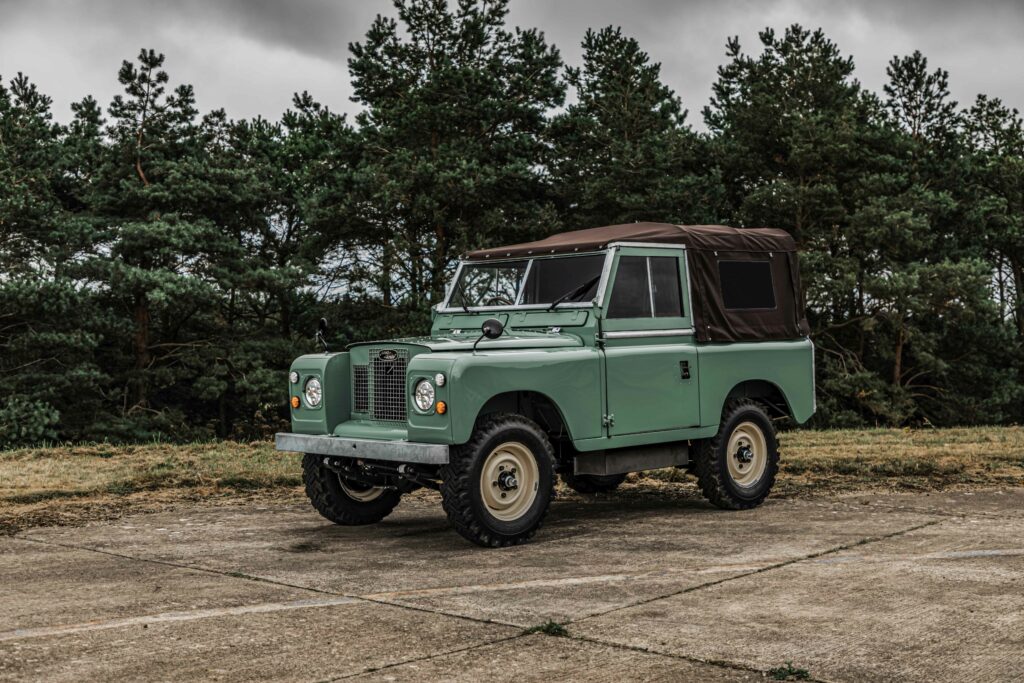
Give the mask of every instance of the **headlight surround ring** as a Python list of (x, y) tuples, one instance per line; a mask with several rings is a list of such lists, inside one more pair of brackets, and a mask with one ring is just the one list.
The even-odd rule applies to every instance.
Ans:
[(413, 393), (413, 402), (416, 408), (421, 412), (426, 413), (434, 408), (436, 397), (436, 393), (433, 383), (427, 379), (421, 379), (415, 386)]
[(315, 377), (311, 377), (306, 382), (304, 386), (303, 393), (306, 403), (309, 407), (314, 408), (318, 407), (322, 403), (323, 395), (323, 390), (322, 385), (319, 379)]

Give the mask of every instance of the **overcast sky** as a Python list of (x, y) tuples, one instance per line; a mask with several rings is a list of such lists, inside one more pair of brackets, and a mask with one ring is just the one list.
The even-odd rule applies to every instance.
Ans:
[[(70, 103), (92, 93), (105, 106), (119, 89), (115, 76), (122, 59), (133, 58), (142, 46), (164, 52), (172, 84), (193, 83), (201, 111), (223, 106), (231, 117), (263, 116), (275, 120), (290, 103), (292, 92), (306, 90), (336, 111), (354, 112), (346, 64), (348, 43), (361, 39), (376, 13), (394, 14), (390, 0), (0, 0), (0, 76), (7, 80), (22, 70), (53, 98), (57, 119), (68, 120)], [(663, 77), (690, 111), (689, 122), (700, 126), (700, 110), (708, 101), (717, 65), (723, 61), (726, 37), (738, 34), (746, 51), (757, 52), (757, 31), (768, 25), (780, 31), (793, 22), (823, 29), (857, 64), (857, 76), (867, 87), (881, 91), (888, 59), (920, 49), (933, 67), (948, 69), (952, 93), (964, 105), (980, 92), (1002, 99), (1010, 105), (1024, 110), (1024, 0), (985, 1), (851, 0), (699, 0), (687, 3), (662, 0), (512, 0), (510, 24), (542, 29), (570, 64), (579, 62), (580, 40), (586, 28), (619, 25), (663, 65)]]

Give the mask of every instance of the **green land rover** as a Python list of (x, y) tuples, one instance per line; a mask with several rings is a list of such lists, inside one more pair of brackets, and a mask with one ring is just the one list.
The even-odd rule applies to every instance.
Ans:
[(307, 493), (316, 511), (332, 522), (349, 526), (379, 522), (394, 509), (403, 494), (424, 486), (440, 491), (444, 511), (457, 532), (476, 544), (498, 547), (524, 542), (540, 528), (554, 494), (556, 474), (573, 490), (585, 493), (612, 491), (631, 472), (676, 466), (694, 473), (705, 496), (719, 508), (744, 509), (760, 505), (774, 484), (779, 458), (775, 421), (805, 422), (816, 410), (813, 349), (802, 310), (795, 243), (783, 230), (637, 223), (563, 233), (536, 242), (470, 252), (460, 262), (444, 301), (434, 308), (430, 336), (353, 344), (344, 352), (309, 354), (295, 359), (289, 375), (292, 432), (276, 434), (277, 449), (304, 453), (303, 474)]

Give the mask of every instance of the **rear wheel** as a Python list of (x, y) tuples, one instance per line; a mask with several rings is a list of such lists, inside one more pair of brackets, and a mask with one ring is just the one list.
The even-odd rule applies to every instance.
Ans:
[(470, 441), (457, 449), (453, 449), (450, 463), (441, 469), (441, 490), (443, 507), (451, 524), (460, 535), (476, 544), (491, 547), (509, 546), (524, 542), (534, 535), (542, 523), (552, 499), (555, 479), (553, 450), (545, 434), (534, 422), (522, 416), (507, 414), (487, 418), (477, 426)]
[(713, 438), (701, 442), (697, 449), (696, 472), (701, 490), (707, 499), (720, 508), (738, 510), (756, 507), (767, 497), (774, 483), (778, 469), (779, 455), (775, 429), (763, 406), (748, 400), (729, 403), (724, 411), (719, 431)]
[(376, 523), (388, 516), (399, 502), (401, 495), (399, 491), (378, 486), (370, 486), (347, 479), (322, 465), (320, 456), (313, 454), (305, 454), (303, 461), (303, 477), (306, 493), (315, 509), (325, 518), (339, 525), (362, 525)]
[(589, 494), (608, 492), (614, 491), (620, 485), (625, 481), (626, 474), (602, 475), (580, 475), (563, 472), (560, 475), (564, 483), (570, 488), (580, 493)]

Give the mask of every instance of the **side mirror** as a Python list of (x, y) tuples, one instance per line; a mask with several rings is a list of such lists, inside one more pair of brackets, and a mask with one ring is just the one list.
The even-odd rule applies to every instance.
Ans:
[(477, 344), (485, 338), (492, 340), (501, 336), (504, 330), (502, 322), (493, 318), (491, 318), (484, 321), (481, 328), (482, 335), (474, 342), (472, 349), (475, 355)]
[(319, 321), (318, 327), (319, 335), (326, 336), (328, 329), (328, 324), (326, 318), (322, 317)]
[(488, 339), (496, 339), (502, 335), (504, 328), (502, 322), (494, 318), (490, 318), (483, 322), (481, 329), (482, 335)]

